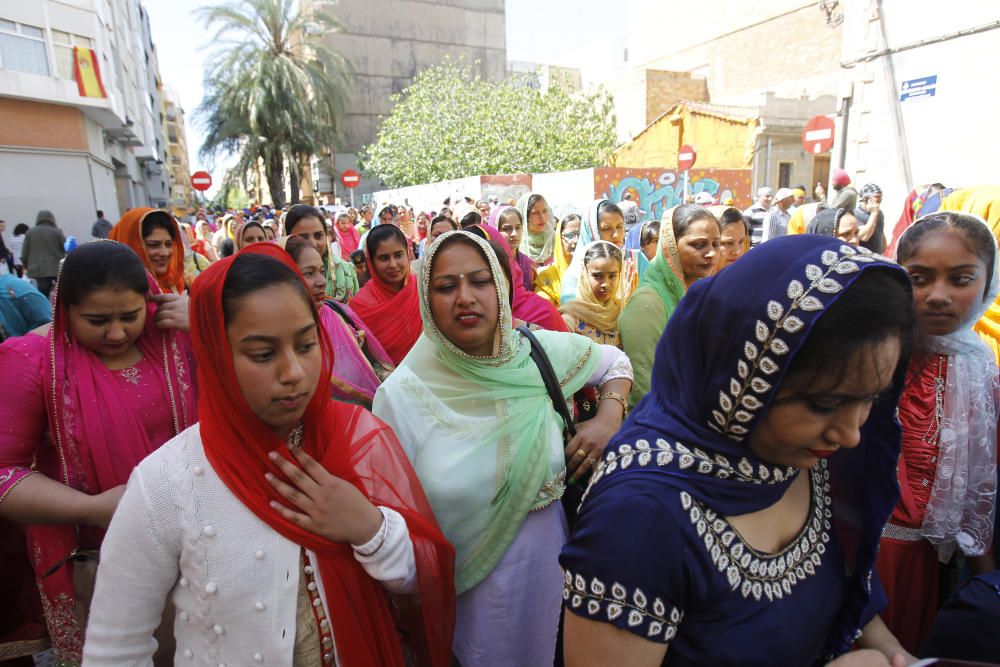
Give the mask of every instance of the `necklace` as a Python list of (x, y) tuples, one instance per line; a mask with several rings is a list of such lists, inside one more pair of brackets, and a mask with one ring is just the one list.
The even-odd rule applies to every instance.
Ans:
[(301, 448), (303, 428), (301, 423), (294, 427), (287, 437), (286, 440), (286, 445), (289, 450), (294, 451)]
[(940, 433), (944, 410), (943, 406), (945, 380), (944, 373), (945, 358), (939, 355), (937, 372), (934, 383), (935, 385), (935, 406), (933, 419), (927, 430), (921, 439), (924, 442), (930, 444), (937, 444)]
[(119, 375), (128, 382), (137, 386), (141, 378), (141, 373), (138, 366), (133, 366), (119, 371)]

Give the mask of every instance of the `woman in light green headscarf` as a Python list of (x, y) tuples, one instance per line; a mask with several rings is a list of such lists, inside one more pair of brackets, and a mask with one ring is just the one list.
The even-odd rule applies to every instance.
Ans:
[(516, 207), (520, 214), (524, 225), (521, 239), (520, 252), (530, 257), (537, 267), (545, 266), (552, 262), (556, 239), (554, 216), (547, 202), (543, 196), (534, 192), (529, 192), (524, 194), (519, 198)]
[(584, 386), (601, 387), (597, 417), (578, 426), (578, 435), (564, 446), (561, 420), (554, 409), (530, 353), (530, 343), (513, 326), (507, 278), (490, 244), (467, 231), (445, 232), (427, 251), (419, 280), (423, 335), (375, 395), (372, 411), (392, 428), (409, 456), (446, 537), (456, 548), (457, 623), (454, 652), (463, 666), (553, 664), (563, 584), (557, 558), (568, 531), (560, 502), (567, 480), (587, 474), (603, 452), (604, 446), (620, 425), (632, 370), (623, 352), (574, 334), (540, 331), (535, 333), (550, 359), (566, 400)]
[(655, 349), (670, 316), (690, 285), (697, 280), (713, 274), (720, 245), (721, 232), (718, 220), (708, 209), (696, 204), (686, 204), (665, 211), (661, 224), (658, 251), (643, 276), (638, 288), (631, 297), (619, 316), (618, 323), (623, 348), (633, 366), (635, 376), (629, 400), (630, 407), (634, 407), (649, 390)]

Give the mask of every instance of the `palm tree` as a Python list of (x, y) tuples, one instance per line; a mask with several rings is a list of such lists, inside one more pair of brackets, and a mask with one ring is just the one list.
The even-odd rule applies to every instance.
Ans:
[(208, 26), (217, 28), (213, 41), (217, 48), (206, 70), (206, 95), (197, 112), (206, 128), (206, 138), (200, 153), (208, 160), (222, 154), (240, 154), (237, 170), (242, 173), (262, 159), (274, 206), (285, 205), (284, 170), (287, 159), (291, 166), (293, 200), (298, 200), (298, 165), (312, 153), (326, 150), (337, 142), (351, 75), (348, 60), (322, 43), (322, 35), (343, 30), (343, 25), (323, 8), (328, 3), (322, 0), (235, 0), (197, 10), (199, 16)]

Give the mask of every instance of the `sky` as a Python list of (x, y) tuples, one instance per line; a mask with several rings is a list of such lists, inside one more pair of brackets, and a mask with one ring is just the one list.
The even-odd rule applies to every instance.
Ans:
[[(584, 85), (607, 78), (614, 58), (611, 35), (624, 33), (628, 0), (612, 3), (600, 0), (506, 0), (507, 59), (577, 67), (583, 71)], [(197, 156), (204, 136), (194, 112), (204, 96), (202, 85), (205, 63), (211, 51), (212, 32), (195, 16), (194, 10), (213, 3), (193, 0), (143, 0), (149, 16), (163, 81), (177, 92), (185, 114), (190, 166), (192, 170), (209, 169), (213, 172), (213, 193), (221, 180), (224, 169), (233, 161), (222, 161), (213, 168)]]

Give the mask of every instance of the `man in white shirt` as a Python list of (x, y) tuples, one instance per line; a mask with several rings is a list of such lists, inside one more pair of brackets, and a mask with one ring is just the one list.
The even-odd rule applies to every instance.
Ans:
[(761, 242), (765, 242), (773, 238), (786, 235), (788, 231), (788, 225), (791, 215), (789, 210), (794, 199), (794, 195), (791, 189), (787, 188), (780, 188), (775, 196), (775, 204), (768, 212), (763, 225), (763, 233)]

